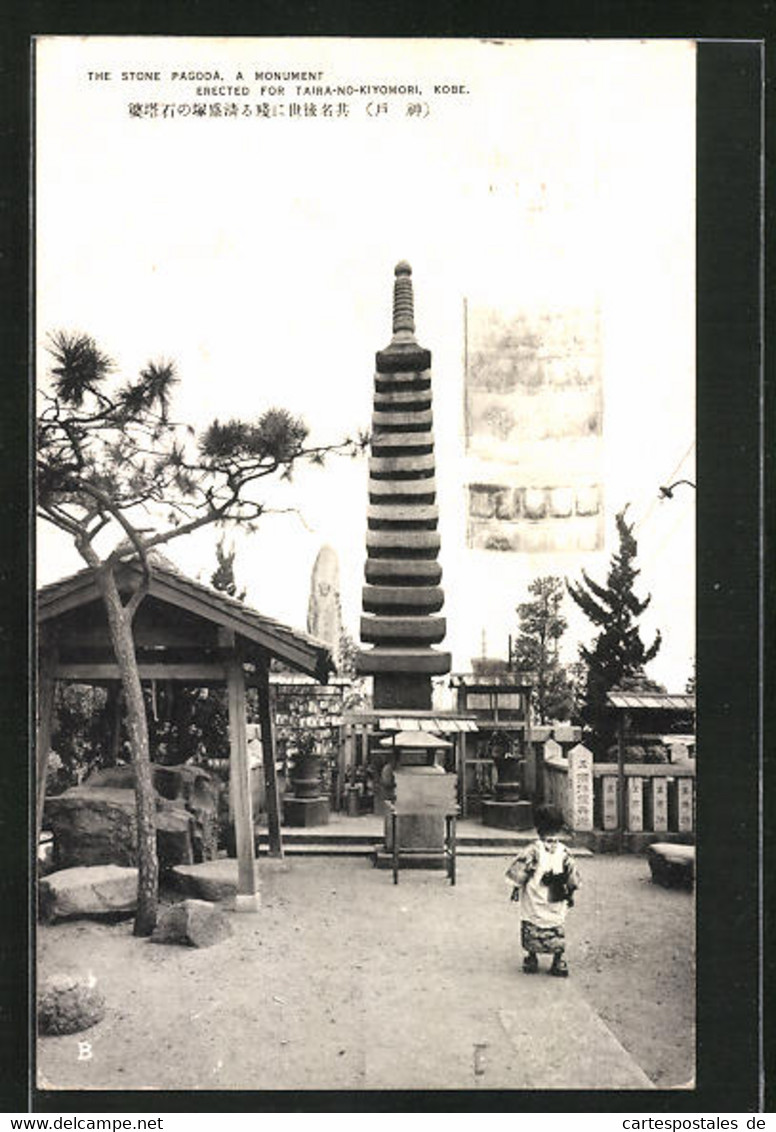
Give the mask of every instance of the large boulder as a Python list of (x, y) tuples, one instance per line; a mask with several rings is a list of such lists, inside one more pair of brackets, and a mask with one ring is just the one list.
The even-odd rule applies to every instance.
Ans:
[(38, 888), (39, 917), (46, 921), (64, 918), (85, 917), (126, 916), (135, 912), (137, 901), (138, 869), (112, 865), (74, 867), (54, 872), (41, 879)]
[(201, 767), (189, 764), (174, 766), (153, 765), (154, 786), (162, 799), (178, 808), (184, 808), (192, 817), (191, 829), (192, 861), (208, 861), (216, 858), (217, 854), (219, 796), (221, 788), (218, 779)]
[[(54, 864), (59, 869), (110, 863), (125, 866), (136, 866), (136, 805), (134, 789), (134, 769), (129, 765), (95, 771), (82, 785), (45, 800), (44, 825), (54, 833)], [(217, 852), (217, 812), (219, 787), (210, 774), (201, 768), (186, 765), (175, 767), (152, 766), (156, 794), (157, 845), (161, 869), (165, 870), (178, 863), (188, 863), (213, 859)]]
[(136, 864), (136, 804), (133, 790), (117, 788), (91, 789), (85, 785), (70, 789), (61, 795), (46, 798), (43, 824), (54, 833), (54, 864), (56, 868), (109, 864), (132, 866)]
[(156, 814), (157, 849), (160, 868), (163, 872), (167, 872), (175, 865), (182, 863), (193, 863), (197, 858), (195, 853), (194, 824), (192, 816), (185, 810), (172, 804), (166, 803), (159, 807)]
[(658, 842), (647, 846), (646, 854), (652, 881), (664, 886), (691, 889), (694, 884), (695, 858), (695, 847), (691, 845)]
[(150, 941), (159, 943), (180, 944), (200, 948), (210, 947), (232, 936), (232, 929), (229, 920), (223, 911), (207, 901), (189, 899), (170, 906), (163, 910), (158, 918), (157, 924)]
[(105, 1015), (105, 1003), (103, 995), (97, 990), (92, 980), (68, 974), (55, 974), (45, 980), (38, 992), (37, 1016), (39, 1033), (45, 1035), (63, 1035), (81, 1031), (99, 1023)]

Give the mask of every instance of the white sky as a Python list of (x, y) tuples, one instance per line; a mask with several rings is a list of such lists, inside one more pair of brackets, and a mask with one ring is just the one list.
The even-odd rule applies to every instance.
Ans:
[[(43, 38), (37, 49), (37, 315), (40, 342), (55, 328), (86, 330), (132, 376), (149, 358), (172, 357), (182, 379), (176, 404), (178, 415), (202, 425), (215, 416), (252, 415), (275, 403), (304, 415), (316, 440), (333, 441), (370, 424), (374, 355), (390, 338), (393, 266), (401, 258), (412, 263), (418, 340), (432, 351), (436, 452), (449, 649), (459, 670), (480, 652), (484, 632), (489, 653), (502, 655), (530, 579), (549, 571), (577, 578), (581, 566), (603, 581), (612, 548), (613, 514), (628, 501), (638, 522), (641, 593), (653, 592), (652, 606), (643, 619), (645, 638), (661, 626), (665, 642), (649, 673), (673, 690), (683, 688), (694, 652), (694, 490), (681, 486), (672, 501), (657, 501), (659, 484), (694, 478), (695, 348), (695, 49), (679, 41), (270, 40), (144, 38)], [(607, 553), (600, 555), (506, 555), (465, 549), (462, 304), (464, 298), (498, 307), (602, 305)], [(364, 458), (300, 472), (276, 499), (301, 513), (267, 518), (257, 535), (236, 535), (238, 581), (259, 610), (304, 628), (311, 568), (322, 543), (339, 553), (344, 621), (357, 637), (365, 546), (367, 465)], [(349, 105), (348, 117), (131, 118), (128, 103), (256, 102)], [(411, 83), (423, 88), (420, 96), (299, 97), (290, 82), (283, 98), (262, 96), (254, 71), (323, 71), (321, 83)], [(186, 571), (207, 581), (215, 565), (215, 531), (170, 545), (169, 553)], [(43, 531), (39, 542), (38, 581), (44, 583), (80, 567), (80, 558), (59, 537)], [(170, 71), (220, 71), (222, 84), (250, 87), (248, 98), (196, 97), (197, 82), (170, 79)], [(592, 628), (569, 602), (568, 658)], [(121, 71), (161, 71), (161, 82), (121, 81)], [(468, 94), (435, 95), (434, 83), (465, 84)], [(387, 113), (369, 117), (367, 103), (388, 105)], [(420, 102), (425, 116), (407, 116), (407, 104)], [(88, 71), (110, 71), (111, 80), (89, 80)]]

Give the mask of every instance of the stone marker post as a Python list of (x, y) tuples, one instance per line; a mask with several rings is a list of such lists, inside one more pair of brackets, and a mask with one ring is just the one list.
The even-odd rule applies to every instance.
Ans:
[(652, 827), (654, 832), (665, 832), (668, 828), (668, 813), (667, 782), (665, 777), (657, 776), (652, 779)]
[(636, 776), (627, 776), (627, 808), (626, 829), (630, 832), (643, 832), (643, 778)]
[(568, 758), (569, 766), (569, 802), (571, 827), (575, 831), (593, 831), (593, 755), (583, 744), (578, 744), (570, 750)]

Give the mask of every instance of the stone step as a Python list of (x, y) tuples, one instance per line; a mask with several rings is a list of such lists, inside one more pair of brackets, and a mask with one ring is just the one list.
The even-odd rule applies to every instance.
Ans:
[[(305, 830), (282, 827), (283, 845), (329, 844), (356, 847), (371, 847), (382, 838), (383, 831), (382, 818), (375, 817), (370, 831), (358, 832), (340, 828), (335, 824), (309, 828)], [(473, 849), (485, 848), (507, 853), (536, 839), (536, 830), (510, 831), (501, 831), (482, 826), (476, 834), (461, 832), (460, 818), (456, 840), (458, 846)], [(255, 832), (256, 844), (266, 844), (268, 840), (267, 828), (260, 828)], [(575, 855), (588, 857), (593, 855), (588, 848), (569, 845), (570, 851)], [(352, 821), (357, 824), (368, 819), (363, 817), (339, 819), (335, 814), (331, 820), (335, 823)], [(464, 825), (471, 827), (472, 819), (465, 819)]]
[(360, 619), (360, 640), (365, 643), (381, 644), (386, 642), (416, 644), (438, 644), (444, 639), (446, 632), (446, 618), (430, 615), (409, 616), (403, 615), (385, 615), (367, 614)]
[[(283, 841), (283, 856), (334, 857), (349, 857), (370, 859), (376, 854), (384, 853), (390, 859), (390, 854), (386, 852), (382, 841), (373, 839), (368, 845), (331, 843), (325, 841), (302, 843), (288, 842), (284, 834)], [(462, 858), (493, 858), (509, 862), (522, 845), (531, 843), (527, 840), (523, 842), (515, 842), (510, 846), (492, 846), (477, 844), (471, 845), (456, 842), (456, 856)], [(263, 841), (255, 847), (259, 857), (269, 857), (268, 844)], [(572, 856), (579, 858), (592, 857), (591, 851), (583, 849), (571, 849)]]

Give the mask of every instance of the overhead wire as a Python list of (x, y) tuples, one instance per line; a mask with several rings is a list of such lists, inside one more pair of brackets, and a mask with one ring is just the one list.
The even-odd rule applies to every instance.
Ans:
[[(642, 529), (652, 514), (656, 505), (662, 500), (657, 489), (651, 499), (650, 505), (647, 510), (641, 518), (636, 520), (634, 525), (637, 532)], [(693, 449), (697, 440), (693, 438), (682, 456), (676, 464), (673, 470), (664, 482), (668, 484), (672, 483)]]

